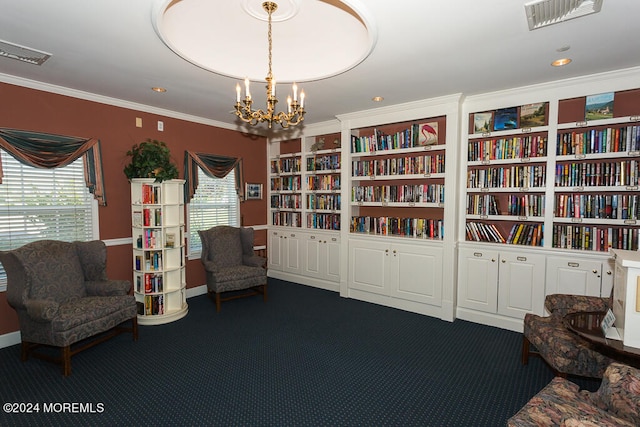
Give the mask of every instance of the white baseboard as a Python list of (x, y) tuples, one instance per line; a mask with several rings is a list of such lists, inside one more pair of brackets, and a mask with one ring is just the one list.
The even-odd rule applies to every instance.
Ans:
[(187, 299), (190, 298), (202, 295), (207, 294), (207, 288), (206, 284), (204, 284), (196, 287), (188, 288), (186, 291), (186, 295)]
[(20, 344), (21, 340), (21, 335), (19, 331), (15, 331), (15, 332), (8, 333), (3, 335), (0, 335), (0, 348), (3, 348), (11, 346), (18, 344)]

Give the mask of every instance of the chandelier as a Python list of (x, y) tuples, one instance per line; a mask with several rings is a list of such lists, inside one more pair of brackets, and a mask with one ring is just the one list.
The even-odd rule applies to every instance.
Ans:
[(294, 82), (292, 86), (293, 93), (293, 97), (287, 96), (287, 111), (276, 112), (276, 105), (279, 101), (276, 97), (276, 82), (272, 73), (272, 13), (275, 12), (278, 6), (275, 2), (265, 2), (261, 5), (268, 14), (268, 73), (266, 77), (266, 92), (267, 96), (266, 107), (266, 112), (261, 109), (255, 110), (252, 109), (252, 99), (250, 91), (250, 81), (246, 77), (244, 82), (245, 88), (245, 97), (241, 101), (241, 87), (239, 83), (236, 86), (236, 93), (235, 114), (243, 121), (251, 125), (266, 122), (270, 129), (274, 123), (279, 124), (284, 128), (296, 125), (303, 121), (305, 112), (304, 107), (304, 100), (305, 96), (304, 91), (300, 91), (300, 96), (298, 101), (297, 85)]

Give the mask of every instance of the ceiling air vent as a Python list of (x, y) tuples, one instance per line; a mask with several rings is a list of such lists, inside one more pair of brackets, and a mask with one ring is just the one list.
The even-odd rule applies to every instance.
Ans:
[(29, 48), (15, 44), (0, 40), (0, 57), (5, 57), (14, 59), (36, 65), (42, 65), (47, 59), (51, 57), (51, 54)]
[(525, 7), (529, 28), (531, 30), (554, 24), (600, 11), (603, 0), (537, 0), (525, 4)]

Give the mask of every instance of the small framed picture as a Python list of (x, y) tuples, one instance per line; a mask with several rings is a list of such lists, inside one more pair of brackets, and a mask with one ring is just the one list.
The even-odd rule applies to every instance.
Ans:
[(492, 128), (493, 114), (492, 112), (484, 112), (482, 113), (477, 113), (473, 114), (473, 133), (485, 133), (490, 132)]
[(513, 129), (518, 128), (517, 119), (517, 107), (510, 107), (496, 110), (494, 118), (494, 131)]
[(262, 199), (263, 189), (263, 185), (258, 183), (246, 183), (246, 187), (245, 192), (246, 200), (257, 200)]
[(594, 95), (590, 95), (586, 97), (585, 120), (595, 120), (612, 118), (613, 116), (614, 92), (611, 92)]

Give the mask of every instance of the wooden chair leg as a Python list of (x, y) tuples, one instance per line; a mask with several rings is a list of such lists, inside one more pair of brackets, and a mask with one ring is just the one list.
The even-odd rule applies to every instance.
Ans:
[(132, 326), (133, 340), (136, 341), (138, 340), (138, 325), (137, 316), (136, 316), (132, 318)]
[(28, 360), (29, 351), (30, 345), (30, 343), (23, 341), (21, 343), (21, 361), (23, 362)]
[(71, 373), (71, 349), (70, 344), (66, 346), (62, 347), (62, 358), (63, 370), (63, 374), (65, 377), (70, 375)]
[(522, 353), (521, 357), (522, 365), (527, 365), (529, 360), (530, 348), (530, 343), (529, 341), (523, 333), (522, 349)]
[(216, 311), (219, 312), (220, 312), (221, 308), (221, 296), (219, 292), (217, 292), (215, 293)]

